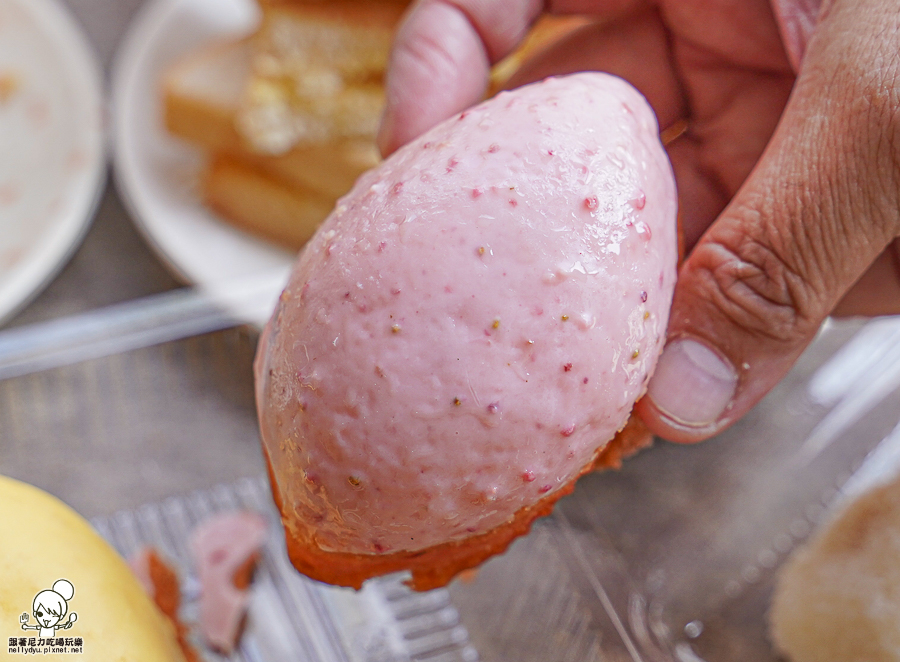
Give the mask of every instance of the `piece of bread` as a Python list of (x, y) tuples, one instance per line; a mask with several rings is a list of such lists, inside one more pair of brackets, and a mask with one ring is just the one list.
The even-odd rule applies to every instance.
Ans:
[(275, 66), (285, 75), (299, 77), (309, 70), (333, 70), (349, 82), (372, 81), (385, 72), (394, 31), (411, 0), (381, 0), (375, 3), (368, 0), (262, 0), (263, 20), (254, 37), (256, 52), (259, 56), (253, 66), (261, 68), (260, 74), (268, 75)]
[(359, 175), (379, 162), (374, 139), (345, 139), (296, 147), (284, 154), (275, 156), (256, 152), (236, 129), (236, 114), (243, 89), (249, 77), (250, 43), (246, 40), (214, 43), (192, 53), (171, 68), (163, 79), (163, 116), (168, 131), (211, 154), (201, 178), (201, 193), (206, 204), (223, 218), (246, 231), (292, 249), (298, 249), (332, 209), (338, 197), (348, 190)]
[(241, 131), (257, 151), (275, 154), (284, 153), (298, 144), (321, 143), (340, 138), (374, 137), (384, 103), (383, 80), (394, 32), (407, 3), (399, 0), (388, 2), (365, 2), (358, 0), (315, 1), (265, 3), (262, 23), (252, 39), (251, 76), (246, 87), (237, 119)]
[(247, 40), (236, 41), (230, 40), (211, 44), (178, 61), (163, 78), (163, 118), (168, 132), (206, 151), (224, 154), (264, 173), (284, 185), (317, 191), (321, 195), (335, 199), (346, 192), (361, 173), (378, 164), (379, 156), (373, 139), (348, 139), (298, 147), (280, 156), (257, 153), (236, 129), (236, 116), (239, 102), (250, 73), (250, 45)]
[(153, 603), (124, 560), (73, 510), (54, 497), (30, 485), (0, 475), (0, 521), (4, 526), (0, 538), (0, 619), (4, 637), (46, 638), (55, 629), (54, 637), (83, 641), (83, 654), (73, 654), (70, 658), (103, 661), (127, 660), (135, 662), (184, 662), (185, 658), (179, 646), (174, 627)]
[(181, 605), (181, 589), (177, 572), (153, 547), (145, 546), (134, 553), (128, 562), (133, 572), (155, 604), (174, 626), (178, 643), (188, 662), (202, 662), (202, 658), (190, 643), (189, 630), (180, 617)]
[(377, 168), (363, 175), (300, 255), (276, 310), (260, 340), (254, 371), (261, 432), (294, 566), (316, 579), (358, 587), (367, 577), (407, 569), (416, 589), (433, 588), (504, 548), (598, 462), (612, 466), (647, 440), (637, 425), (606, 453), (645, 389), (663, 345), (678, 256), (674, 181), (653, 113), (642, 96), (622, 80), (596, 72), (549, 79), (508, 92), (450, 118), (396, 151)]
[(334, 201), (349, 190), (359, 176), (379, 163), (380, 157), (373, 139), (345, 139), (327, 143), (296, 147), (283, 155), (271, 156), (248, 153), (241, 153), (233, 155), (249, 166), (267, 174), (275, 180), (289, 186), (310, 189), (332, 200), (332, 207)]
[(312, 235), (320, 223), (330, 212), (334, 204), (334, 200), (310, 190), (287, 186), (235, 158), (225, 155), (216, 155), (210, 161), (201, 179), (201, 189), (204, 202), (211, 208), (239, 228), (293, 249), (299, 249)]
[(382, 78), (394, 27), (406, 4), (398, 1), (378, 4), (341, 0), (337, 2), (265, 2), (262, 27), (251, 39), (213, 44), (187, 56), (169, 70), (163, 80), (164, 120), (170, 132), (207, 151), (212, 156), (200, 182), (205, 204), (236, 226), (292, 249), (299, 249), (359, 175), (380, 162), (374, 138), (383, 103)]
[(815, 534), (811, 540), (794, 552), (781, 571), (769, 615), (771, 636), (776, 648), (793, 662), (900, 662), (900, 477), (855, 499)]
[(235, 126), (235, 113), (250, 73), (250, 46), (247, 40), (226, 40), (212, 43), (192, 52), (175, 62), (165, 73), (161, 82), (164, 125), (169, 132), (203, 149), (240, 153), (249, 150), (249, 145), (242, 139)]

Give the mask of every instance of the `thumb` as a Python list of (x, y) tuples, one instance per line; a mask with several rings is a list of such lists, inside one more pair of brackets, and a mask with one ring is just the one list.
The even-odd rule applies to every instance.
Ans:
[(900, 16), (892, 2), (876, 0), (837, 0), (824, 5), (787, 108), (762, 158), (734, 199), (698, 243), (680, 270), (668, 331), (669, 340), (638, 410), (653, 432), (674, 441), (696, 441), (712, 436), (746, 414), (789, 370), (837, 302), (900, 231), (900, 100), (898, 96)]
[(414, 4), (396, 34), (386, 78), (386, 104), (377, 138), (379, 148), (385, 157), (410, 140), (441, 121), (479, 101), (487, 88), (490, 65), (510, 52), (521, 40), (542, 9), (542, 0), (422, 0)]

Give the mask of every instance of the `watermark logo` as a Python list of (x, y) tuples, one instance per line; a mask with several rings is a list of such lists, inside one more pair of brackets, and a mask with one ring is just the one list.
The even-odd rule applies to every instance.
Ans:
[(78, 619), (77, 613), (69, 610), (69, 602), (73, 599), (75, 592), (73, 584), (65, 579), (58, 579), (50, 589), (40, 591), (32, 600), (32, 613), (35, 619), (35, 625), (30, 623), (31, 617), (27, 612), (23, 612), (19, 619), (22, 631), (37, 630), (36, 636), (10, 636), (8, 640), (8, 653), (13, 654), (37, 655), (66, 653), (75, 654), (83, 653), (84, 642), (82, 637), (57, 636), (63, 632), (70, 630)]

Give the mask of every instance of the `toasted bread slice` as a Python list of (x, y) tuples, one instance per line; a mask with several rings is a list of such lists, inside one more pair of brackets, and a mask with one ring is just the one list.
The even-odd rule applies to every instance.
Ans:
[(346, 139), (329, 143), (296, 147), (285, 154), (278, 156), (261, 155), (251, 152), (240, 153), (241, 161), (256, 168), (285, 185), (312, 189), (328, 197), (335, 199), (349, 191), (359, 175), (378, 164), (380, 157), (374, 141), (362, 139)]
[(348, 191), (358, 176), (379, 162), (378, 152), (373, 139), (350, 139), (300, 146), (279, 156), (258, 153), (240, 134), (235, 123), (238, 105), (250, 73), (250, 44), (246, 41), (226, 41), (212, 44), (182, 59), (169, 70), (163, 80), (164, 123), (171, 133), (207, 151), (224, 154), (256, 168), (282, 184), (317, 191), (327, 197), (335, 198)]
[(337, 139), (367, 139), (373, 143), (385, 102), (383, 86), (380, 81), (348, 85), (331, 72), (307, 70), (306, 74), (296, 79), (286, 76), (253, 76), (246, 87), (237, 116), (238, 129), (256, 151), (274, 155), (281, 155), (296, 147), (325, 144)]
[(245, 40), (237, 41), (227, 40), (213, 43), (185, 56), (168, 69), (162, 79), (163, 107), (163, 120), (169, 132), (204, 149), (239, 153), (249, 150), (249, 145), (242, 139), (235, 126), (235, 114), (245, 86), (250, 76), (250, 44)]
[(323, 196), (313, 191), (287, 186), (228, 155), (216, 155), (210, 161), (202, 179), (201, 189), (204, 201), (208, 206), (240, 228), (290, 248), (299, 249), (312, 235), (334, 206), (334, 199)]
[(370, 81), (384, 73), (394, 32), (410, 0), (385, 0), (378, 2), (367, 0), (264, 0), (261, 4), (263, 8), (263, 20), (254, 38), (256, 51), (260, 56), (253, 65), (262, 76), (279, 72), (299, 79), (310, 69), (332, 71), (348, 82)]
[(299, 144), (325, 142), (338, 138), (374, 138), (384, 104), (383, 80), (394, 32), (409, 0), (374, 2), (364, 0), (272, 1), (263, 4), (263, 21), (253, 38), (252, 73), (238, 115), (240, 130), (258, 151), (280, 154)]

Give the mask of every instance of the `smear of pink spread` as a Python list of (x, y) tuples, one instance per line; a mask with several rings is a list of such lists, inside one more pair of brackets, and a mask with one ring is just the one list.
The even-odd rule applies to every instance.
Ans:
[(207, 519), (194, 530), (190, 542), (201, 584), (200, 617), (201, 630), (208, 643), (216, 649), (230, 654), (239, 635), (243, 618), (249, 604), (249, 592), (235, 586), (234, 579), (237, 572), (250, 558), (259, 552), (266, 538), (266, 522), (262, 516), (251, 512), (226, 512)]

